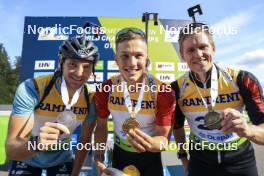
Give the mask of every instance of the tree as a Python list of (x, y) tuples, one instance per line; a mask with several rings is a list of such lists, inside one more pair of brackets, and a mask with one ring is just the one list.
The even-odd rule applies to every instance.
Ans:
[(10, 63), (8, 55), (3, 45), (3, 44), (0, 43), (0, 104), (11, 104), (13, 100), (18, 82), (19, 77), (20, 65), (21, 61), (21, 57), (16, 57), (16, 59), (15, 68), (12, 68)]

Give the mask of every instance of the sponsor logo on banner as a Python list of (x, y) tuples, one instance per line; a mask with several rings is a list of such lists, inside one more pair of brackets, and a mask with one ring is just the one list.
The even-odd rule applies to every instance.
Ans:
[(165, 42), (169, 42), (176, 43), (178, 42), (179, 35), (179, 31), (177, 30), (166, 30), (165, 33)]
[[(103, 82), (103, 72), (95, 72), (96, 78), (96, 82)], [(93, 82), (94, 81), (94, 77), (93, 74), (91, 74), (89, 79), (88, 82)]]
[(108, 60), (107, 65), (108, 70), (119, 70), (119, 69), (115, 61), (109, 61)]
[(111, 78), (112, 76), (117, 75), (120, 73), (118, 72), (108, 72), (107, 75), (107, 79)]
[(98, 70), (104, 70), (104, 61), (98, 61), (96, 64), (95, 69)]
[(35, 65), (34, 69), (37, 70), (50, 70), (55, 69), (55, 61), (53, 60), (37, 60), (35, 61)]
[(156, 79), (157, 78), (162, 81), (166, 82), (170, 82), (175, 81), (175, 75), (173, 74), (161, 74), (157, 73), (156, 75)]
[(179, 61), (178, 66), (178, 71), (189, 71), (189, 67), (188, 67), (187, 63), (180, 63)]
[(156, 62), (156, 71), (175, 71), (175, 64), (172, 62)]
[(64, 40), (68, 39), (68, 35), (62, 34), (63, 33), (59, 34), (57, 33), (58, 29), (54, 27), (52, 28), (48, 27), (46, 28), (41, 28), (40, 32), (39, 33), (38, 40)]

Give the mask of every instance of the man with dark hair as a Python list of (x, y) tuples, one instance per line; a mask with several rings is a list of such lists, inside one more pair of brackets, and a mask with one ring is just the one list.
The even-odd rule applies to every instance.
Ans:
[(13, 109), (10, 117), (6, 145), (6, 151), (8, 159), (13, 160), (9, 175), (42, 175), (42, 169), (47, 169), (47, 175), (55, 175), (57, 174), (70, 175), (72, 169), (73, 159), (73, 155), (70, 146), (71, 134), (75, 128), (83, 122), (83, 126), (87, 130), (85, 136), (89, 141), (91, 136), (95, 121), (94, 106), (91, 95), (88, 91), (86, 83), (90, 76), (94, 72), (94, 68), (99, 56), (97, 47), (90, 41), (82, 37), (74, 37), (64, 41), (59, 49), (59, 56), (60, 68), (52, 75), (46, 75), (27, 80), (21, 83), (17, 89), (13, 104)]

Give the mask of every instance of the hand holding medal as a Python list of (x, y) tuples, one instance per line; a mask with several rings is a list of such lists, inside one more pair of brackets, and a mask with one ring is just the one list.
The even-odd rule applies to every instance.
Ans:
[(235, 109), (227, 108), (221, 113), (222, 123), (221, 121), (222, 127), (222, 131), (227, 134), (233, 132), (235, 132), (239, 135), (237, 136), (243, 137), (250, 138), (254, 137), (253, 129), (247, 122), (246, 118), (243, 117), (243, 114), (236, 110)]
[(57, 123), (59, 123), (64, 125), (69, 129), (70, 133), (71, 134), (74, 130), (75, 124), (77, 123), (76, 116), (72, 111), (68, 110), (67, 110), (65, 111), (64, 111), (57, 116)]

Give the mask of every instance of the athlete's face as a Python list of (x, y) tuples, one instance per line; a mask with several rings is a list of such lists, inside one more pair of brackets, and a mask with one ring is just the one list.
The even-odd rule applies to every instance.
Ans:
[(200, 33), (192, 34), (186, 37), (182, 43), (182, 48), (181, 53), (182, 57), (187, 63), (191, 71), (192, 71), (200, 75), (201, 74), (205, 74), (212, 66), (212, 59), (215, 52), (215, 48), (211, 45), (208, 38), (206, 34), (202, 32), (198, 32)]
[(143, 75), (143, 74), (146, 70), (147, 60), (147, 46), (146, 42), (141, 39), (136, 39), (132, 40), (124, 41), (118, 44), (117, 47), (116, 61), (119, 68), (119, 70), (124, 79), (130, 84), (134, 84), (138, 82), (141, 82)]
[(74, 91), (81, 87), (89, 78), (92, 72), (92, 68), (93, 64), (91, 62), (87, 61), (81, 61), (74, 59), (66, 58), (62, 66), (62, 69), (63, 73), (68, 89), (70, 89), (73, 91)]

